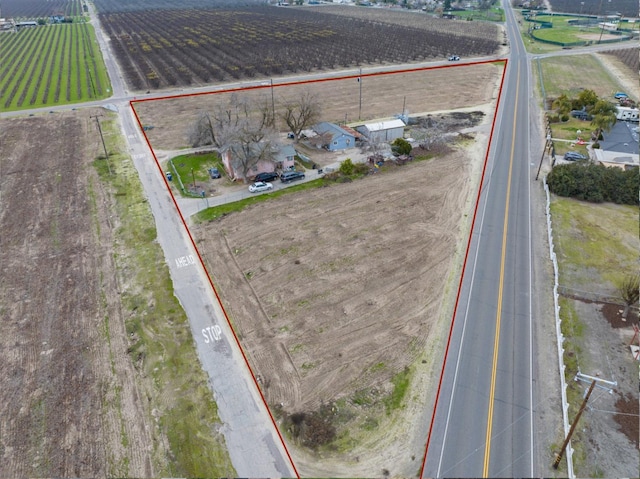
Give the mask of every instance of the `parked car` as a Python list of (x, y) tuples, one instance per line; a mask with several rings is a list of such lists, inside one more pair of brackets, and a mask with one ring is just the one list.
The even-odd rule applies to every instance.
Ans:
[(564, 154), (564, 159), (568, 161), (575, 161), (586, 160), (587, 158), (586, 156), (580, 153), (573, 151), (569, 151)]
[(208, 169), (208, 173), (209, 172), (211, 178), (214, 179), (221, 178), (221, 175), (218, 169), (219, 168), (212, 167)]
[(303, 172), (293, 171), (288, 171), (290, 172), (285, 172), (280, 175), (280, 178), (281, 182), (285, 183), (293, 181), (300, 180), (305, 178), (305, 174)]
[(255, 182), (249, 186), (249, 192), (253, 193), (267, 191), (273, 189), (273, 185), (271, 183), (265, 182)]
[(257, 174), (254, 179), (254, 181), (267, 182), (272, 181), (278, 178), (280, 176), (275, 172), (264, 172)]
[(448, 57), (448, 61), (459, 61), (460, 59), (460, 57), (456, 55), (452, 55)]
[(590, 121), (594, 118), (584, 110), (572, 110), (570, 113), (571, 116), (578, 119), (585, 121)]

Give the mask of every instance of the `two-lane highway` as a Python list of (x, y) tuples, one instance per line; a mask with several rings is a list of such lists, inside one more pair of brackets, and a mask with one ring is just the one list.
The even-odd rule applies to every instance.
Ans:
[(503, 85), (495, 129), (475, 220), (466, 264), (435, 412), (430, 433), (423, 476), (450, 477), (531, 477), (536, 475), (534, 433), (534, 366), (531, 296), (532, 264), (530, 189), (533, 166), (529, 157), (529, 112), (530, 80), (528, 60), (510, 7), (505, 4), (508, 36), (512, 49)]

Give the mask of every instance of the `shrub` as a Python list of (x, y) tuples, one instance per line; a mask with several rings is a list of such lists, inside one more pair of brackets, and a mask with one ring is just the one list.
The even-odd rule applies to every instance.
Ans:
[(561, 118), (562, 123), (563, 122), (565, 122), (569, 121), (569, 117), (570, 118), (568, 114), (563, 114)]
[(351, 159), (347, 157), (340, 165), (339, 171), (344, 175), (346, 176), (350, 176), (353, 174), (354, 170), (354, 165)]
[(583, 162), (556, 166), (546, 178), (551, 192), (560, 196), (571, 197), (581, 200), (598, 203), (603, 202), (611, 202), (620, 204), (639, 205), (638, 192), (640, 185), (640, 176), (637, 168), (622, 170), (618, 168), (608, 168), (604, 166)]
[(399, 155), (407, 155), (411, 153), (412, 147), (409, 142), (402, 138), (396, 138), (392, 144), (392, 153)]

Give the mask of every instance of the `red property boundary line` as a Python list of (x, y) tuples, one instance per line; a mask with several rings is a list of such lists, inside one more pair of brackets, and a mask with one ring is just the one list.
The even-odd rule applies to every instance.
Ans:
[(508, 64), (508, 59), (503, 59), (505, 64), (499, 90), (498, 97), (493, 119), (480, 182), (479, 183), (471, 226), (466, 248), (463, 264), (462, 273), (459, 280), (459, 283), (446, 346), (434, 405), (421, 469), (419, 478), (423, 477), (428, 452), (441, 390), (447, 358), (448, 356), (454, 324), (457, 313), (463, 281), (466, 272), (466, 268), (472, 239), (477, 216), (478, 209), (490, 151), (493, 138), (498, 111), (502, 97), (502, 92)]
[[(221, 308), (227, 323), (255, 385), (297, 478), (300, 479), (300, 475), (296, 467), (273, 415), (264, 396), (242, 345), (232, 325), (225, 307), (206, 267), (205, 263), (188, 226), (148, 137), (135, 107), (139, 103), (176, 99), (207, 95), (211, 95), (242, 91), (247, 91), (334, 81), (408, 73), (413, 73), (450, 68), (459, 68), (476, 65), (505, 63), (504, 73), (508, 63), (508, 59), (497, 59), (453, 65), (444, 65), (379, 72), (346, 75), (337, 77), (293, 81), (275, 84), (257, 85), (206, 92), (198, 92), (164, 96), (155, 98), (133, 99), (129, 103), (140, 130), (151, 153), (180, 219), (185, 229), (202, 267), (207, 275), (207, 279)], [(478, 206), (483, 183), (496, 120), (497, 112), (500, 101), (505, 74), (503, 73), (488, 146), (484, 162), (481, 180), (479, 185), (471, 228), (469, 236), (452, 319), (439, 382), (438, 389), (421, 469), (420, 478), (423, 474), (437, 406), (444, 372), (444, 368), (450, 344), (454, 321), (459, 301), (460, 293), (470, 247), (473, 228), (475, 224)]]

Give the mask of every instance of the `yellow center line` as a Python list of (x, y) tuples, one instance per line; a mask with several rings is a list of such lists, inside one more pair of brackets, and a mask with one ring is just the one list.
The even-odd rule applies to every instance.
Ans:
[(512, 142), (509, 167), (505, 206), (502, 245), (500, 275), (497, 304), (496, 325), (496, 329), (494, 341), (494, 348), (492, 364), (491, 381), (489, 400), (487, 424), (485, 443), (485, 452), (483, 470), (483, 477), (489, 477), (489, 468), (491, 444), (493, 409), (495, 393), (495, 386), (497, 371), (502, 305), (506, 251), (508, 224), (509, 203), (514, 155), (515, 145), (517, 103), (519, 86), (520, 70), (518, 69), (516, 88), (516, 102), (514, 106), (514, 112)]

